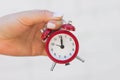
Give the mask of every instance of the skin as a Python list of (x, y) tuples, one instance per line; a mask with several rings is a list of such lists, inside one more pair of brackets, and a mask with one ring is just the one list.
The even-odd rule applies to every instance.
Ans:
[(1, 17), (0, 18), (0, 54), (14, 56), (43, 56), (47, 56), (45, 49), (45, 44), (46, 43), (42, 42), (41, 37), (40, 39), (41, 34), (40, 30), (44, 28), (47, 22), (49, 21), (53, 22), (56, 26), (54, 29), (54, 30), (59, 28), (62, 24), (62, 17), (53, 17), (53, 12), (46, 10), (30, 10), (32, 11), (27, 11), (16, 13), (11, 14)]

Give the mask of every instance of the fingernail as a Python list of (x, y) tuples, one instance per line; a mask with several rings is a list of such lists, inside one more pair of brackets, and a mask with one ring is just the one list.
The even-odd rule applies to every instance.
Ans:
[(53, 17), (62, 17), (64, 15), (62, 13), (54, 12)]
[(47, 28), (48, 28), (52, 29), (56, 27), (57, 26), (53, 23), (49, 22), (47, 24)]

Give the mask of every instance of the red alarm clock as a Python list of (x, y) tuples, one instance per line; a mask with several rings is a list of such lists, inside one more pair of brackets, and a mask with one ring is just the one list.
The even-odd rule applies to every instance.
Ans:
[(49, 58), (54, 62), (51, 68), (51, 70), (52, 72), (55, 66), (57, 64), (55, 63), (64, 64), (68, 65), (69, 63), (70, 62), (74, 59), (76, 58), (83, 62), (85, 61), (83, 60), (79, 57), (76, 55), (78, 55), (79, 47), (80, 46), (78, 41), (75, 35), (69, 31), (75, 31), (75, 28), (72, 24), (68, 23), (67, 24), (63, 24), (60, 29), (56, 30), (53, 30), (47, 29), (43, 31), (41, 38), (45, 41), (46, 45), (46, 51)]

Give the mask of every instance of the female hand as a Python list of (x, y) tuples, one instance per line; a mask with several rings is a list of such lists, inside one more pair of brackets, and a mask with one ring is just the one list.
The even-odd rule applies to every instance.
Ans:
[(11, 14), (4, 16), (0, 18), (0, 54), (2, 54), (14, 56), (32, 56), (43, 55), (47, 55), (45, 50), (45, 46), (40, 37), (41, 35), (40, 29), (41, 30), (45, 26), (48, 21), (53, 20), (56, 25), (57, 26), (53, 29), (55, 29), (59, 28), (62, 24), (61, 25), (62, 19), (62, 17), (53, 17), (53, 15), (54, 13), (50, 11), (44, 10), (30, 10), (32, 11), (27, 11), (16, 13)]

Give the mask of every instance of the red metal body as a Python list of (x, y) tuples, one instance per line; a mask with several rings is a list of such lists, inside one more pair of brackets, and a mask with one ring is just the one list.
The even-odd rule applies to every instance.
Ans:
[[(42, 34), (41, 38), (44, 40), (46, 40), (46, 50), (49, 58), (53, 61), (57, 63), (64, 64), (68, 63), (74, 59), (77, 55), (79, 50), (79, 44), (77, 38), (69, 31), (75, 31), (75, 27), (73, 25), (69, 24), (63, 24), (59, 30), (53, 31), (49, 29), (46, 29)], [(58, 60), (54, 58), (51, 54), (49, 50), (49, 43), (53, 37), (59, 34), (62, 34), (60, 33), (66, 34), (72, 37), (75, 43), (76, 47), (76, 49), (72, 57), (66, 60)]]

